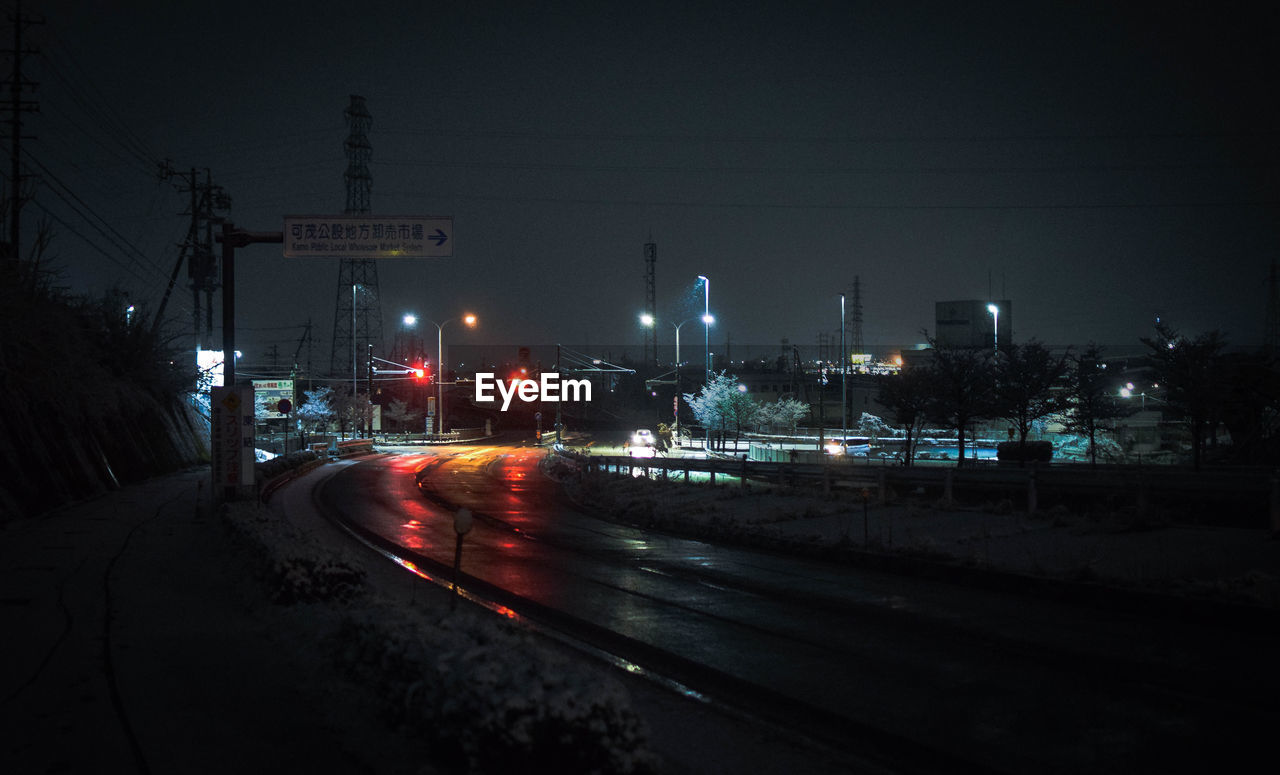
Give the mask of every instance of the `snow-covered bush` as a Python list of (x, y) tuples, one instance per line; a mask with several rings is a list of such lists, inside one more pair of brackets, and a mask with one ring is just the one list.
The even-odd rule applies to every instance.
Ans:
[(376, 685), (390, 719), (411, 733), (425, 735), (439, 758), (476, 772), (643, 773), (656, 772), (657, 758), (648, 750), (645, 724), (632, 710), (625, 689), (614, 680), (536, 644), (525, 632), (460, 613), (436, 619), (378, 602), (350, 612), (335, 640), (339, 663), (357, 679)]
[(248, 545), (258, 559), (259, 574), (266, 580), (272, 601), (286, 605), (305, 602), (348, 600), (363, 590), (364, 573), (353, 563), (323, 548), (281, 517), (252, 503), (229, 503), (223, 514), (225, 523), (234, 537)]
[(864, 435), (886, 438), (904, 435), (905, 431), (893, 428), (880, 417), (864, 411), (860, 416), (855, 427), (857, 431)]
[(272, 588), (272, 601), (284, 605), (308, 602), (349, 599), (361, 591), (364, 578), (363, 572), (344, 563), (333, 559), (303, 556), (280, 558), (275, 563), (269, 577)]
[(255, 465), (256, 475), (260, 481), (267, 481), (279, 475), (303, 466), (319, 458), (318, 453), (310, 450), (298, 450), (283, 456), (273, 456), (265, 460), (259, 460)]
[[(332, 642), (338, 666), (378, 692), (390, 721), (433, 744), (433, 757), (444, 764), (475, 772), (629, 773), (643, 775), (657, 771), (657, 757), (649, 750), (645, 725), (631, 707), (629, 697), (620, 683), (595, 669), (543, 647), (514, 625), (464, 613), (450, 613), (437, 617), (368, 594), (347, 609)], [(364, 572), (341, 552), (325, 547), (281, 517), (255, 503), (229, 503), (223, 519), (235, 539), (249, 545), (258, 559), (274, 600), (281, 603), (345, 601), (364, 591)]]

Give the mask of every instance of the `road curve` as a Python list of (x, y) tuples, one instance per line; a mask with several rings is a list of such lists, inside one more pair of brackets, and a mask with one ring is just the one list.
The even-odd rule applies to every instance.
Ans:
[(565, 506), (537, 467), (542, 449), (476, 446), (375, 458), (340, 472), (319, 493), (325, 507), (358, 530), (401, 548), (404, 557), (438, 573), (452, 564), (455, 545), (451, 510), (461, 504), (478, 515), (462, 554), (463, 587), (493, 596), (518, 613), (562, 629), (707, 693), (807, 728), (829, 743), (844, 744), (905, 771), (1105, 772), (1186, 771), (1258, 748), (1279, 719), (1275, 679), (1259, 681), (1266, 657), (1238, 647), (1239, 634), (1208, 632), (1161, 620), (1145, 621), (1065, 604), (805, 560), (657, 534), (606, 521)]

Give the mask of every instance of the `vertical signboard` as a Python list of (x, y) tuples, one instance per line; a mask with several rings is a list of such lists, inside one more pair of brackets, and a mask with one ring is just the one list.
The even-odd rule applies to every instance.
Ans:
[(253, 391), (251, 387), (233, 387), (218, 386), (211, 389), (211, 460), (213, 492), (215, 498), (221, 500), (234, 496), (238, 487), (254, 485), (255, 441), (254, 434)]
[(254, 389), (248, 386), (241, 386), (236, 388), (240, 394), (241, 402), (241, 414), (240, 418), (241, 430), (239, 484), (243, 487), (253, 488), (256, 478), (256, 446), (255, 429), (256, 425)]

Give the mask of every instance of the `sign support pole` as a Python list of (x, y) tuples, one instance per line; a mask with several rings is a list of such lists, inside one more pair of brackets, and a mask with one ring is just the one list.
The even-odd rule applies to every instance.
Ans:
[[(234, 266), (235, 248), (257, 243), (283, 243), (283, 232), (248, 232), (237, 229), (230, 221), (223, 221), (220, 235), (215, 235), (217, 241), (222, 242), (222, 282), (223, 362), (224, 388), (235, 389), (235, 279)], [(215, 482), (215, 489), (211, 495), (223, 501), (235, 500), (238, 494), (239, 485), (224, 484), (221, 494), (217, 488), (219, 483)], [(211, 448), (216, 442), (218, 438), (211, 438)], [(252, 417), (253, 406), (246, 408)]]

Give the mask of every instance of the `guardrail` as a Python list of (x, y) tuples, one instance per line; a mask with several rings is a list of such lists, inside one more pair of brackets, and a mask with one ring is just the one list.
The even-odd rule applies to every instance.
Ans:
[(1133, 508), (1138, 515), (1146, 514), (1154, 503), (1209, 510), (1194, 521), (1239, 526), (1270, 526), (1273, 532), (1280, 531), (1280, 474), (1256, 469), (1199, 471), (1158, 467), (1042, 467), (1038, 466), (924, 467), (861, 465), (837, 462), (797, 463), (708, 458), (647, 458), (583, 455), (557, 446), (556, 453), (573, 462), (583, 472), (690, 481), (692, 472), (706, 474), (713, 485), (717, 476), (735, 478), (743, 488), (753, 481), (789, 486), (820, 484), (825, 494), (837, 489), (860, 491), (861, 496), (885, 503), (897, 492), (920, 492), (949, 503), (963, 495), (1023, 502), (1031, 512), (1047, 501), (1105, 500), (1114, 508)]
[(308, 449), (322, 454), (336, 449), (339, 457), (373, 452), (374, 439), (359, 439), (340, 440), (333, 442), (322, 442), (309, 444)]
[(380, 437), (384, 443), (407, 444), (416, 444), (455, 443), (469, 441), (474, 441), (487, 438), (484, 428), (464, 428), (442, 433), (417, 433), (385, 434)]

